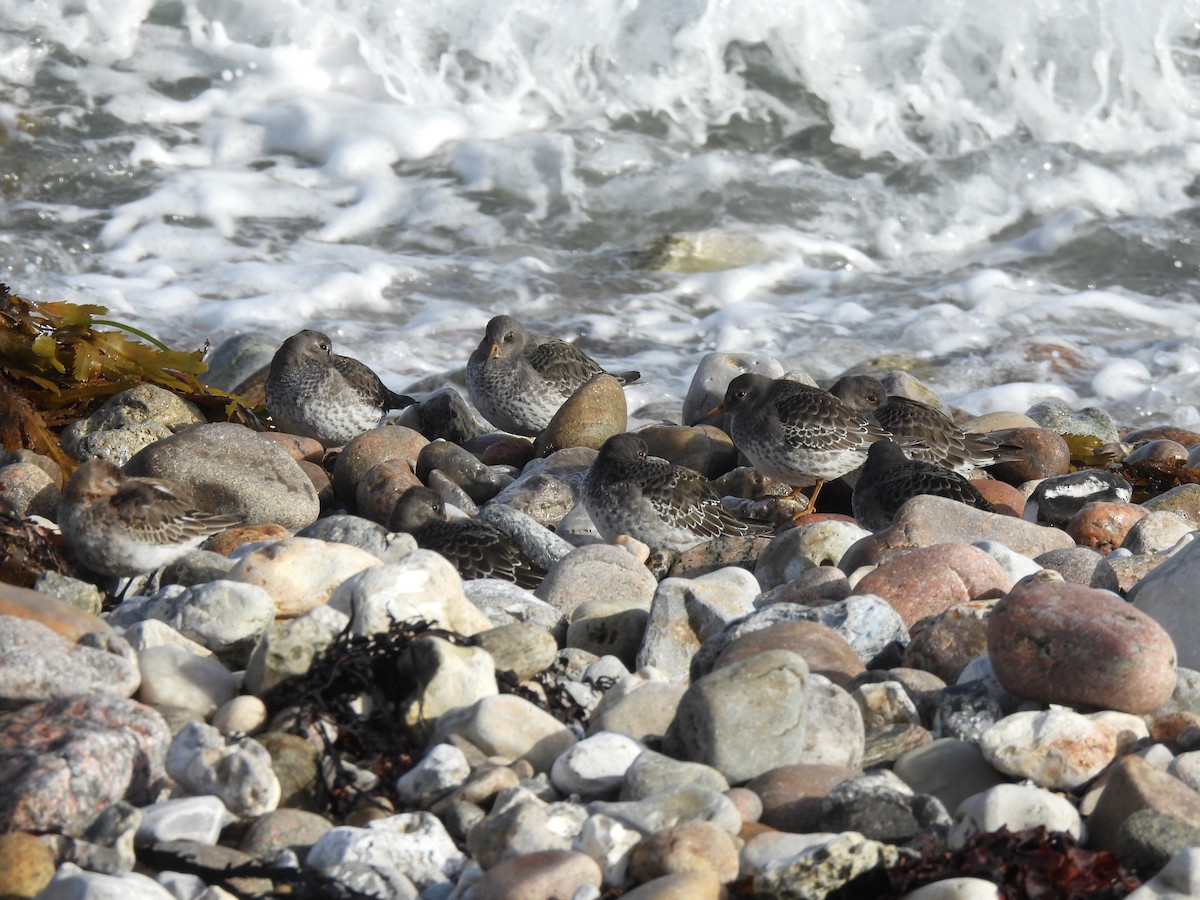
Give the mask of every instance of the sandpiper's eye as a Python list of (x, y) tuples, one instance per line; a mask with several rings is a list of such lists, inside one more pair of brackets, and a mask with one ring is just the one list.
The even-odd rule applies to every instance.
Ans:
[(321, 342), (319, 345), (319, 349), (324, 352), (329, 352), (331, 349), (329, 342)]
[(506, 343), (511, 343), (514, 339), (514, 335), (511, 331), (503, 336), (503, 341)]

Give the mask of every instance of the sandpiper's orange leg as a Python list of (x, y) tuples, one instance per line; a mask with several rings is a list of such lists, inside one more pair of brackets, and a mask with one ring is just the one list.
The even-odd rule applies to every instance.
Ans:
[[(824, 479), (818, 479), (815, 484), (804, 509), (792, 516), (792, 521), (794, 522), (805, 516), (814, 513), (817, 497), (825, 482)], [(796, 487), (788, 498), (789, 500), (793, 500), (797, 499), (801, 491), (801, 487)]]

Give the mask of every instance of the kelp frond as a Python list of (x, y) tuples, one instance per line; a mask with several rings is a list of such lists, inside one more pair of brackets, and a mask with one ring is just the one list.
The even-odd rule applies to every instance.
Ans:
[(87, 416), (112, 395), (141, 383), (153, 383), (199, 405), (207, 416), (261, 427), (253, 413), (234, 395), (201, 384), (197, 377), (207, 371), (203, 350), (176, 351), (135, 328), (103, 317), (109, 312), (102, 305), (30, 301), (10, 293), (8, 286), (0, 283), (0, 436), (6, 450), (24, 447), (50, 456), (71, 469), (76, 464), (63, 453), (53, 429)]

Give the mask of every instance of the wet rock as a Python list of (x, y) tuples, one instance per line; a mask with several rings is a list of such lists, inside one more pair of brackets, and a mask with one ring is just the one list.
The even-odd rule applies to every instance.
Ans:
[(385, 425), (367, 431), (355, 437), (343, 447), (337, 456), (333, 471), (333, 483), (335, 494), (344, 500), (351, 501), (356, 498), (358, 485), (370, 469), (387, 460), (401, 460), (414, 469), (421, 449), (429, 442), (422, 434), (409, 428)]
[[(1132, 494), (1132, 485), (1116, 473), (1093, 469), (1084, 469), (1078, 471), (1047, 478), (1038, 483), (1027, 503), (1024, 514), (1026, 520), (1039, 522), (1062, 528), (1088, 504), (1101, 502), (1108, 503), (1128, 504)], [(1092, 523), (1091, 528), (1103, 530), (1103, 526)], [(1084, 525), (1078, 525), (1077, 530), (1083, 529)]]
[(422, 483), (405, 459), (386, 459), (369, 468), (358, 481), (353, 495), (355, 507), (359, 516), (385, 527), (389, 522), (396, 504), (404, 493)]
[(1088, 503), (1069, 519), (1065, 530), (1080, 546), (1092, 548), (1104, 555), (1122, 545), (1127, 534), (1134, 524), (1148, 514), (1144, 508), (1133, 504), (1099, 501)]
[(444, 387), (403, 410), (398, 418), (398, 424), (419, 432), (431, 441), (440, 439), (460, 445), (477, 438), (486, 432), (485, 427), (472, 413), (460, 393), (452, 387)]
[(1018, 485), (1064, 474), (1070, 470), (1070, 451), (1066, 442), (1058, 433), (1042, 428), (1018, 427), (991, 431), (991, 437), (1004, 443), (1021, 448), (1023, 458), (999, 463), (989, 468), (989, 473), (995, 478), (1011, 485)]
[(586, 447), (598, 450), (607, 438), (627, 430), (628, 412), (625, 397), (619, 381), (611, 375), (598, 373), (585, 382), (558, 410), (545, 430), (535, 441), (535, 452), (542, 457), (565, 448)]
[(638, 430), (638, 435), (646, 442), (649, 454), (667, 459), (675, 464), (698, 472), (708, 478), (714, 478), (732, 469), (737, 463), (737, 451), (728, 435), (719, 429), (709, 425), (691, 426), (653, 425)]
[(994, 672), (1007, 689), (1024, 698), (1075, 706), (1089, 706), (1137, 713), (1150, 712), (1168, 699), (1175, 685), (1175, 647), (1169, 635), (1152, 619), (1110, 593), (1072, 584), (1035, 583), (1017, 587), (992, 608), (988, 621), (987, 644)]
[(1093, 435), (1105, 443), (1119, 441), (1119, 434), (1113, 417), (1107, 411), (1094, 407), (1085, 407), (1077, 410), (1060, 400), (1052, 399), (1038, 403), (1025, 412), (1028, 416), (1038, 422), (1040, 426), (1061, 435)]
[(863, 577), (856, 586), (858, 592), (875, 594), (889, 601), (909, 627), (922, 618), (970, 601), (1002, 596), (1011, 586), (1007, 575), (997, 562), (985, 552), (969, 544), (940, 544), (907, 551), (894, 557)]

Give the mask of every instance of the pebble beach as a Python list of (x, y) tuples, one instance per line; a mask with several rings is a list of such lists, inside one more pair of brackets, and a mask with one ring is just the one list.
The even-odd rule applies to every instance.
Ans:
[[(868, 532), (848, 514), (850, 487), (826, 486), (818, 512), (792, 522), (787, 491), (748, 470), (719, 426), (695, 423), (736, 371), (783, 369), (768, 358), (715, 352), (701, 359), (676, 418), (637, 429), (653, 453), (709, 476), (731, 510), (776, 524), (773, 533), (724, 537), (667, 555), (634, 540), (602, 541), (576, 501), (597, 445), (630, 425), (625, 395), (614, 379), (600, 375), (574, 395), (535, 442), (474, 428), (458, 442), (439, 439), (421, 413), (445, 407), (446, 392), (409, 389), (419, 403), (333, 452), (307, 439), (208, 420), (174, 394), (144, 385), (117, 396), (62, 435), (72, 456), (110, 458), (128, 475), (169, 479), (202, 508), (244, 520), (159, 571), (134, 578), (117, 603), (86, 573), (43, 572), (27, 586), (0, 584), (0, 896), (58, 898), (384, 897), (447, 900), (646, 898), (854, 898), (1183, 897), (1200, 895), (1200, 625), (1193, 612), (1200, 522), (1200, 434), (1181, 423), (1129, 432), (1103, 410), (1049, 402), (960, 421), (1022, 450), (974, 482), (995, 513), (924, 495), (906, 503), (888, 528)], [(385, 527), (399, 494), (418, 483), (508, 533), (548, 574), (534, 591), (492, 579), (463, 580), (446, 559)], [(50, 460), (17, 450), (2, 458), (0, 489), (15, 516), (55, 520), (63, 473)], [(216, 351), (213, 385), (238, 387), (274, 348)], [(899, 374), (892, 383), (936, 401)]]

